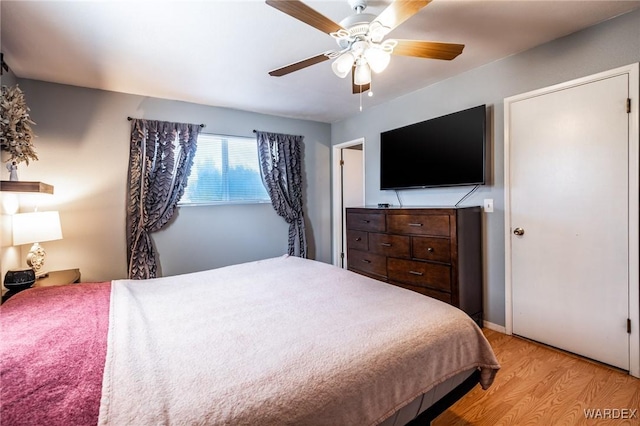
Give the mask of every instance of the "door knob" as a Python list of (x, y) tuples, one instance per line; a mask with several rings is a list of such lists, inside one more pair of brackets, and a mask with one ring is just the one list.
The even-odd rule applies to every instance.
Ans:
[(518, 227), (513, 230), (513, 234), (518, 236), (522, 236), (525, 232), (523, 228)]

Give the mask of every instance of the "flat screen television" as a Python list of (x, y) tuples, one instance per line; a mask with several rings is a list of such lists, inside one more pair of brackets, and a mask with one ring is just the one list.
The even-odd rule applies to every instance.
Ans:
[(485, 184), (486, 176), (486, 105), (475, 107), (381, 133), (380, 148), (380, 189), (384, 190)]

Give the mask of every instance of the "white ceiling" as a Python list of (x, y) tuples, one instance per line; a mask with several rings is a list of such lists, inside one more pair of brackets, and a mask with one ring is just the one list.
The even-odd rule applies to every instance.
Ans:
[[(24, 1), (1, 0), (1, 49), (10, 68), (19, 77), (238, 109), (332, 123), (358, 113), (359, 96), (351, 94), (351, 80), (336, 77), (327, 61), (282, 77), (270, 77), (269, 71), (336, 48), (334, 40), (328, 35), (272, 8), (259, 0), (157, 1)], [(435, 0), (386, 37), (462, 43), (466, 45), (464, 52), (453, 61), (444, 61), (394, 56), (387, 70), (373, 76), (372, 97), (363, 96), (362, 101), (365, 109), (474, 68), (530, 48), (640, 7), (640, 1), (617, 1)], [(306, 4), (336, 22), (353, 13), (345, 0), (310, 1)], [(367, 12), (378, 15), (391, 0), (370, 1)]]

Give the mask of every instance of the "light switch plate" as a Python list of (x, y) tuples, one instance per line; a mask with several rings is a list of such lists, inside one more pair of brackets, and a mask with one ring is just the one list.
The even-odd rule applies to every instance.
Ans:
[(494, 206), (493, 199), (484, 199), (484, 212), (486, 213), (490, 213), (494, 211)]

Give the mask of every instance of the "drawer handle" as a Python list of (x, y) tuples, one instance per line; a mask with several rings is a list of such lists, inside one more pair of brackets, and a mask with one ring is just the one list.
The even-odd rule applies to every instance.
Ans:
[(393, 245), (390, 243), (381, 243), (381, 246), (387, 247), (391, 247)]
[(408, 223), (408, 226), (415, 227), (421, 227), (424, 225), (421, 223)]
[(411, 271), (410, 269), (409, 273), (413, 275), (419, 276), (423, 276), (423, 273), (418, 271)]
[(366, 224), (370, 223), (370, 220), (367, 220), (363, 219), (362, 222), (364, 223), (368, 223)]
[(371, 261), (367, 259), (362, 259), (362, 262), (369, 264), (371, 263)]
[(428, 247), (427, 250), (428, 252), (433, 253), (434, 251), (435, 250), (431, 247)]
[(357, 237), (356, 239), (355, 237), (355, 241), (359, 241), (358, 242), (362, 240), (362, 238), (361, 237)]

